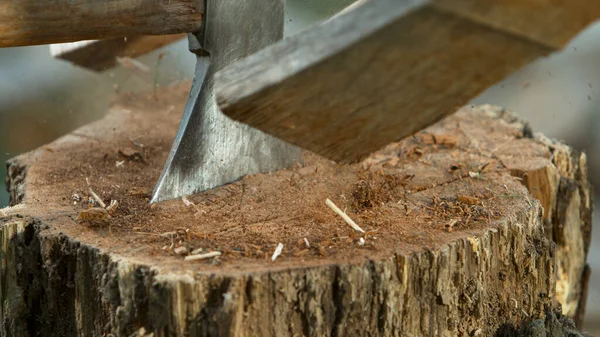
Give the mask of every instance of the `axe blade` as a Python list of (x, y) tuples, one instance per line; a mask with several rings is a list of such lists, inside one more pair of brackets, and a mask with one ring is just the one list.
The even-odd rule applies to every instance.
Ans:
[[(206, 0), (204, 28), (197, 37), (202, 49), (197, 53), (197, 63), (194, 81), (181, 123), (166, 164), (155, 188), (151, 202), (155, 202), (172, 199), (214, 188), (234, 181), (248, 174), (271, 171), (284, 168), (300, 160), (300, 149), (248, 126), (232, 120), (221, 113), (216, 105), (213, 76), (220, 69), (236, 60), (251, 54), (283, 38), (284, 18), (284, 0)], [(189, 49), (197, 49), (192, 42)]]

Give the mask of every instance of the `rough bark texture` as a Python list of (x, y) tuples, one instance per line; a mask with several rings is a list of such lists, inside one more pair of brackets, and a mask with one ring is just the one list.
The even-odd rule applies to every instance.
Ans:
[(528, 316), (537, 316), (551, 309), (555, 291), (554, 252), (549, 241), (543, 239), (538, 206), (529, 212), (507, 222), (497, 230), (489, 230), (479, 237), (460, 240), (436, 251), (426, 251), (408, 256), (396, 256), (356, 265), (327, 266), (256, 274), (227, 275), (211, 274), (190, 276), (157, 274), (151, 267), (119, 259), (60, 234), (38, 220), (27, 218), (9, 218), (3, 223), (2, 240), (4, 266), (0, 278), (4, 301), (2, 307), (3, 335), (8, 336), (92, 336), (110, 332), (118, 336), (128, 336), (141, 329), (154, 332), (155, 336), (204, 335), (290, 336), (421, 335), (490, 335), (505, 322), (515, 323)]
[(583, 317), (585, 310), (585, 298), (587, 294), (587, 285), (590, 272), (586, 262), (591, 240), (592, 189), (587, 176), (587, 162), (586, 155), (559, 142), (548, 139), (539, 133), (535, 138), (538, 142), (549, 148), (553, 156), (546, 161), (540, 161), (537, 166), (522, 167), (518, 160), (507, 159), (505, 163), (515, 176), (522, 178), (524, 184), (533, 196), (541, 202), (544, 210), (544, 215), (543, 219), (546, 237), (554, 242), (556, 248), (557, 262), (557, 282), (556, 297), (563, 306), (563, 312), (569, 317), (573, 317), (579, 326), (583, 323)]
[[(491, 202), (508, 204), (511, 211), (474, 229), (448, 233), (444, 242), (407, 248), (400, 242), (395, 247), (375, 253), (364, 251), (360, 257), (308, 257), (300, 262), (285, 256), (279, 264), (262, 259), (247, 267), (228, 260), (220, 267), (185, 264), (181, 259), (149, 255), (138, 249), (122, 250), (118, 237), (102, 236), (78, 228), (72, 220), (78, 213), (71, 208), (71, 202), (57, 199), (43, 186), (47, 181), (39, 168), (49, 157), (61, 163), (61, 158), (70, 156), (59, 149), (66, 144), (92, 152), (102, 134), (93, 139), (81, 135), (117, 122), (116, 132), (105, 137), (128, 137), (133, 129), (144, 128), (144, 123), (132, 123), (137, 115), (152, 120), (152, 127), (159, 130), (162, 125), (176, 125), (178, 115), (152, 114), (138, 102), (128, 106), (118, 106), (104, 119), (52, 144), (9, 162), (8, 181), (14, 207), (0, 210), (0, 289), (2, 298), (0, 336), (392, 336), (491, 336), (509, 332), (520, 333), (519, 326), (528, 329), (562, 304), (563, 314), (580, 319), (584, 310), (586, 254), (589, 246), (591, 194), (585, 168), (585, 155), (531, 132), (522, 122), (500, 109), (487, 106), (463, 110), (430, 129), (431, 135), (446, 130), (446, 135), (468, 140), (468, 146), (454, 148), (457, 156), (487, 158), (498, 162), (506, 170), (496, 172), (492, 181), (471, 177), (431, 183), (422, 188), (436, 196), (485, 183), (494, 191), (505, 183), (507, 193)], [(506, 141), (488, 140), (487, 135), (494, 129), (506, 130)], [(435, 153), (415, 160), (422, 161), (425, 170), (438, 164)], [(440, 139), (433, 137), (434, 146), (442, 146)], [(519, 178), (525, 187), (510, 182)], [(255, 179), (267, 179), (270, 175), (259, 175)], [(183, 97), (166, 92), (173, 99)]]

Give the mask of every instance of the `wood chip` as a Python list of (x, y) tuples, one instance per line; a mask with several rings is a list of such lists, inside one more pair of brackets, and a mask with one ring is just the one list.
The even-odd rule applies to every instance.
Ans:
[(198, 249), (194, 249), (190, 254), (191, 255), (196, 255), (200, 254), (203, 250), (202, 248), (196, 248)]
[(124, 157), (129, 160), (134, 161), (146, 163), (145, 159), (142, 153), (139, 151), (130, 147), (125, 147), (118, 150), (118, 154)]
[(326, 199), (326, 204), (336, 213), (349, 225), (355, 230), (364, 233), (365, 231), (358, 226), (351, 218), (334, 204), (330, 199)]
[(310, 251), (309, 249), (305, 249), (298, 251), (292, 254), (295, 257), (299, 257), (304, 255)]
[(146, 196), (150, 195), (150, 189), (145, 187), (134, 187), (130, 189), (129, 188), (128, 194), (134, 196)]
[(173, 238), (173, 237), (177, 236), (177, 232), (175, 231), (170, 231), (172, 232), (167, 232), (160, 234), (160, 236), (169, 238)]
[(110, 215), (114, 215), (114, 212), (115, 214), (117, 207), (118, 209), (119, 204), (117, 200), (111, 200), (111, 203), (106, 208)]
[(326, 256), (327, 254), (327, 253), (324, 247), (320, 245), (318, 247), (319, 254), (322, 256)]
[(461, 195), (460, 195), (456, 197), (458, 201), (468, 205), (478, 205), (480, 202), (481, 201), (477, 198), (469, 196)]
[(278, 243), (278, 244), (271, 258), (272, 261), (275, 261), (279, 255), (281, 255), (282, 252), (284, 247), (282, 243)]
[(105, 208), (95, 207), (96, 208), (91, 208), (81, 211), (78, 216), (76, 220), (80, 222), (86, 222), (90, 224), (108, 224), (110, 217), (109, 213)]
[(446, 229), (448, 232), (452, 232), (455, 224), (459, 221), (455, 219), (453, 219), (446, 225)]
[(137, 147), (144, 148), (144, 145), (136, 141), (137, 137), (136, 139), (130, 137), (128, 138), (133, 145)]
[(218, 251), (212, 251), (214, 252), (210, 252), (203, 254), (193, 255), (189, 255), (184, 258), (184, 261), (194, 261), (207, 259), (215, 257), (222, 255), (222, 253)]
[(188, 249), (184, 246), (179, 246), (181, 247), (176, 247), (173, 251), (175, 254), (180, 255), (187, 255), (188, 251)]
[(90, 183), (89, 178), (86, 177), (86, 182), (88, 186), (88, 191), (90, 194), (102, 208), (106, 208), (106, 204), (103, 201), (95, 192), (92, 188)]
[(454, 147), (457, 143), (456, 139), (453, 135), (447, 134), (436, 134), (422, 133), (417, 136), (424, 144), (431, 145), (441, 145), (449, 147)]
[(184, 196), (181, 198), (186, 207), (194, 206), (196, 205), (192, 202), (188, 200), (186, 196)]

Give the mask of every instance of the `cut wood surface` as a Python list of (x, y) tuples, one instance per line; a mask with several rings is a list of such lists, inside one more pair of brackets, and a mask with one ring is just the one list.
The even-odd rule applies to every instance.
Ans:
[[(488, 106), (466, 108), (408, 139), (390, 145), (360, 164), (345, 167), (305, 152), (305, 167), (249, 176), (237, 182), (183, 199), (149, 205), (149, 196), (170, 149), (189, 89), (189, 83), (162, 89), (157, 97), (129, 96), (117, 101), (103, 120), (91, 124), (38, 149), (9, 161), (8, 181), (13, 207), (0, 210), (0, 289), (2, 293), (1, 336), (198, 336), (492, 336), (499, 330), (543, 317), (560, 303), (565, 314), (577, 318), (585, 311), (586, 256), (589, 245), (591, 197), (584, 154), (532, 132), (523, 122), (504, 110)], [(366, 232), (356, 232), (324, 202), (329, 199)], [(108, 211), (96, 204), (92, 191), (108, 206)], [(273, 254), (281, 243), (281, 255)]]
[(558, 49), (600, 16), (600, 3), (585, 0), (575, 1), (526, 0), (512, 1), (480, 1), (458, 0), (420, 1), (371, 0), (328, 21), (275, 44), (220, 71), (216, 77), (217, 100), (222, 111), (232, 118), (255, 127), (284, 140), (339, 162), (348, 163), (359, 161), (372, 152), (428, 126), (468, 102), (489, 87), (534, 60)]
[(90, 40), (66, 43), (54, 44), (50, 45), (50, 52), (52, 56), (74, 64), (81, 67), (96, 71), (101, 71), (112, 67), (117, 64), (116, 57), (129, 57), (134, 58), (150, 52), (182, 39), (186, 37), (186, 34), (173, 34), (175, 35), (139, 36), (101, 40)]
[(173, 34), (193, 32), (200, 28), (203, 12), (203, 0), (173, 0), (167, 1), (145, 0), (118, 0), (114, 1), (96, 0), (53, 0), (49, 1), (27, 0), (0, 0), (0, 47), (8, 47), (102, 39), (116, 38), (128, 36)]

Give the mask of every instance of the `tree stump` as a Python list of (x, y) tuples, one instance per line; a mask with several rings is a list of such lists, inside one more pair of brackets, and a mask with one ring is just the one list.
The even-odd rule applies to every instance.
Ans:
[[(492, 106), (468, 107), (416, 135), (387, 147), (354, 167), (338, 165), (306, 152), (303, 164), (282, 171), (248, 176), (237, 182), (185, 198), (152, 205), (147, 203), (173, 140), (190, 84), (184, 83), (161, 90), (157, 97), (127, 96), (114, 103), (106, 117), (8, 163), (8, 183), (13, 206), (0, 210), (2, 267), (0, 273), (2, 336), (492, 336), (508, 326), (518, 327), (557, 309), (579, 322), (584, 312), (587, 276), (586, 257), (590, 241), (591, 195), (584, 154), (535, 133), (513, 114)], [(329, 198), (366, 232), (355, 231), (324, 202)], [(95, 202), (92, 191), (107, 205), (108, 211)], [(284, 246), (279, 257), (273, 254), (280, 243)]]

